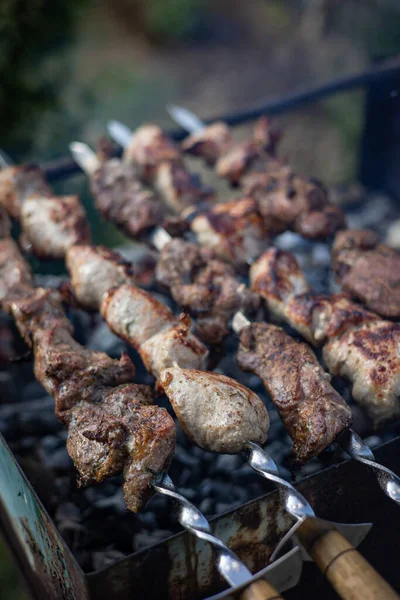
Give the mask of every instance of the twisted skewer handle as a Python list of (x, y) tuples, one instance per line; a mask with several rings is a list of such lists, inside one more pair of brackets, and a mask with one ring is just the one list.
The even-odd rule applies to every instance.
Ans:
[(200, 539), (209, 542), (213, 547), (217, 555), (217, 568), (220, 573), (231, 586), (235, 586), (240, 585), (252, 578), (252, 574), (236, 555), (218, 538), (212, 534), (210, 524), (203, 514), (190, 502), (176, 491), (174, 484), (168, 475), (164, 474), (160, 480), (154, 482), (153, 486), (156, 491), (169, 497), (175, 502), (177, 509), (177, 517), (180, 524), (188, 531)]
[(321, 524), (310, 519), (306, 519), (297, 530), (296, 534), (316, 564), (342, 599), (347, 600), (398, 600), (399, 596), (393, 589), (350, 543), (337, 530), (330, 528), (324, 529)]
[(304, 497), (292, 484), (280, 477), (278, 468), (272, 458), (259, 446), (252, 442), (248, 442), (245, 455), (250, 466), (257, 472), (277, 485), (286, 510), (289, 514), (297, 520), (307, 517), (315, 517), (315, 513), (309, 503)]
[(377, 478), (377, 480), (381, 488), (389, 498), (400, 505), (400, 477), (386, 467), (376, 462), (373, 453), (366, 443), (351, 429), (347, 429), (338, 437), (338, 443), (347, 454), (353, 459), (364, 464), (373, 470)]

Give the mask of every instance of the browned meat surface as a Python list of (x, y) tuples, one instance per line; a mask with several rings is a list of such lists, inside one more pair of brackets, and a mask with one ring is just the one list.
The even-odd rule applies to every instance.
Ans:
[(22, 205), (24, 201), (28, 196), (33, 195), (52, 196), (52, 192), (45, 181), (43, 172), (38, 167), (31, 165), (24, 165), (22, 166), (15, 166), (9, 167), (0, 171), (0, 205), (14, 218), (19, 219)]
[(109, 220), (115, 224), (131, 237), (138, 237), (153, 227), (161, 223), (165, 215), (165, 209), (160, 199), (142, 184), (139, 178), (139, 174), (136, 166), (116, 159), (105, 161), (93, 175), (91, 183), (91, 190), (96, 202), (96, 206), (105, 219)]
[(275, 248), (270, 248), (259, 257), (252, 265), (250, 269), (250, 277), (251, 289), (265, 300), (269, 311), (272, 317), (279, 321), (285, 320), (286, 316), (285, 310), (286, 304), (290, 298), (306, 292), (310, 289), (306, 281), (304, 274), (293, 255)]
[(26, 198), (22, 204), (20, 218), (23, 231), (23, 241), (26, 248), (38, 256), (46, 258), (63, 258), (68, 248), (74, 244), (82, 242), (90, 242), (90, 230), (85, 211), (78, 196), (45, 196), (34, 194)]
[(0, 302), (7, 304), (12, 295), (20, 290), (30, 289), (32, 285), (32, 276), (30, 268), (28, 264), (22, 255), (16, 243), (10, 238), (0, 239)]
[(244, 267), (262, 252), (270, 244), (270, 238), (266, 232), (262, 218), (258, 210), (256, 201), (250, 198), (243, 199), (216, 205), (207, 211), (194, 217), (191, 227), (197, 238), (200, 245), (212, 249), (218, 257), (233, 263), (237, 267)]
[(80, 403), (70, 413), (67, 448), (80, 474), (82, 485), (102, 481), (107, 477), (123, 472), (124, 476), (124, 496), (128, 508), (136, 513), (144, 505), (152, 493), (151, 483), (154, 475), (168, 468), (175, 446), (175, 428), (173, 420), (165, 409), (153, 405), (149, 387), (133, 384), (129, 384), (106, 391), (102, 404)]
[[(254, 264), (255, 270), (250, 275), (253, 290), (259, 293), (265, 301), (271, 314), (281, 320), (285, 320), (314, 345), (322, 345), (325, 363), (332, 374), (344, 376), (352, 382), (352, 394), (356, 401), (364, 407), (376, 424), (400, 414), (400, 326), (391, 322), (382, 320), (377, 314), (367, 311), (363, 306), (352, 301), (347, 294), (316, 295), (308, 291), (298, 294), (296, 290), (301, 288), (305, 281), (304, 276), (294, 256), (289, 253), (280, 251), (276, 255), (279, 261), (267, 260), (274, 253), (270, 250)], [(282, 264), (291, 264), (289, 269), (282, 268)]]
[(232, 266), (217, 259), (215, 252), (180, 239), (174, 239), (164, 247), (160, 254), (156, 272), (156, 278), (163, 286), (167, 287), (177, 304), (191, 315), (196, 318), (195, 329), (203, 341), (210, 345), (218, 345), (229, 332), (229, 321), (235, 312), (240, 311), (252, 314), (256, 311), (259, 305), (259, 297), (238, 281)]
[(249, 389), (230, 378), (216, 373), (184, 369), (175, 367), (166, 369), (162, 372), (160, 382), (172, 405), (182, 427), (190, 438), (198, 445), (206, 450), (224, 453), (235, 453), (245, 450), (247, 442), (251, 441), (262, 444), (266, 441), (269, 428), (269, 419), (267, 409), (259, 397)]
[(83, 307), (91, 309), (98, 310), (104, 295), (110, 288), (122, 285), (126, 283), (131, 284), (135, 283), (135, 274), (131, 263), (123, 259), (121, 255), (103, 246), (95, 246), (84, 244), (72, 246), (68, 251), (66, 257), (66, 265), (70, 275), (72, 288), (76, 298)]
[(176, 364), (184, 368), (204, 368), (208, 353), (207, 349), (190, 330), (190, 318), (177, 319), (169, 308), (148, 293), (138, 288), (126, 284), (118, 288), (111, 289), (103, 299), (101, 306), (101, 313), (113, 332), (121, 337), (138, 350), (147, 369), (157, 378), (163, 369)]
[(336, 235), (332, 251), (333, 267), (337, 280), (344, 289), (370, 309), (385, 317), (394, 318), (400, 318), (400, 254), (387, 246), (379, 243), (378, 237), (372, 230), (345, 230)]
[(273, 153), (280, 136), (277, 131), (272, 128), (270, 122), (266, 117), (262, 117), (255, 124), (252, 142), (246, 143), (239, 143), (235, 142), (228, 126), (222, 122), (216, 122), (200, 131), (187, 137), (182, 144), (182, 150), (190, 154), (201, 157), (208, 165), (213, 166), (218, 160), (217, 170), (221, 176), (228, 177), (233, 183), (237, 183), (250, 163), (264, 152)]
[[(150, 405), (151, 401), (149, 390), (144, 386), (138, 386), (132, 383), (135, 372), (134, 365), (125, 353), (118, 361), (101, 352), (92, 351), (80, 345), (72, 338), (72, 326), (63, 311), (56, 292), (32, 287), (28, 267), (21, 255), (16, 254), (10, 240), (3, 240), (0, 255), (4, 260), (8, 251), (9, 260), (2, 266), (3, 295), (0, 305), (13, 316), (22, 335), (33, 348), (36, 378), (55, 399), (57, 416), (70, 427), (67, 446), (83, 483), (96, 482), (122, 471), (124, 476), (124, 494), (129, 509), (136, 511), (142, 507), (151, 494), (151, 483), (153, 476), (168, 467), (175, 447), (175, 433), (174, 422), (165, 409)], [(4, 242), (10, 242), (6, 248)]]
[(306, 462), (310, 457), (316, 456), (332, 442), (336, 436), (351, 424), (351, 411), (343, 399), (330, 384), (330, 377), (322, 368), (308, 345), (295, 340), (280, 328), (266, 323), (253, 323), (241, 331), (240, 338), (240, 345), (237, 357), (239, 365), (243, 370), (250, 371), (259, 376), (269, 393), (293, 442), (293, 454), (298, 462)]
[(160, 127), (154, 124), (146, 124), (136, 130), (131, 139), (129, 146), (125, 149), (124, 156), (124, 161), (128, 163), (132, 163), (138, 166), (142, 179), (150, 184), (159, 165), (164, 162), (172, 162), (182, 164), (182, 159), (179, 146), (168, 136), (166, 135)]
[(153, 178), (153, 184), (158, 193), (163, 197), (169, 209), (174, 212), (179, 213), (186, 208), (201, 202), (211, 202), (214, 198), (214, 191), (209, 187), (203, 186), (200, 180), (199, 176), (190, 173), (183, 164), (172, 162), (161, 162), (158, 167)]
[(342, 209), (331, 204), (326, 189), (318, 182), (312, 179), (306, 179), (294, 174), (290, 168), (275, 161), (267, 167), (263, 166), (259, 169), (249, 173), (242, 178), (241, 182), (244, 192), (257, 200), (260, 212), (264, 219), (266, 229), (272, 233), (280, 233), (287, 230), (292, 230), (310, 239), (322, 239), (330, 236), (345, 226), (345, 219)]
[(182, 150), (188, 153), (202, 158), (208, 165), (213, 166), (221, 155), (225, 153), (230, 148), (234, 142), (229, 128), (224, 122), (216, 122), (211, 125), (198, 132), (188, 136), (182, 143)]

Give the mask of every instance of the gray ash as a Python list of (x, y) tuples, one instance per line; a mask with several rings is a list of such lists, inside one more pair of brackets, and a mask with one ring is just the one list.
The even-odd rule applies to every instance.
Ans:
[[(76, 473), (65, 448), (66, 432), (54, 415), (54, 402), (34, 379), (32, 361), (8, 317), (0, 314), (0, 430), (76, 558), (85, 571), (97, 570), (133, 552), (149, 546), (181, 530), (168, 501), (164, 496), (155, 495), (140, 514), (133, 514), (125, 508), (120, 477), (114, 477), (99, 485), (81, 489), (76, 488)], [(179, 491), (197, 506), (209, 518), (232, 509), (272, 489), (272, 485), (252, 471), (242, 456), (214, 455), (192, 445), (178, 426), (177, 449), (169, 472)], [(260, 381), (256, 376), (240, 371), (235, 360), (237, 340), (233, 335), (225, 341), (217, 370), (235, 378), (255, 391), (267, 403), (271, 422), (268, 444), (268, 450), (281, 469), (282, 475), (299, 479), (340, 458), (340, 454), (327, 451), (317, 459), (312, 459), (300, 470), (294, 470), (290, 459), (291, 443), (279, 418)], [(123, 350), (128, 350), (137, 368), (137, 382), (152, 383), (137, 354), (111, 332), (98, 315), (89, 315), (70, 308), (69, 313), (75, 327), (76, 338), (91, 348), (104, 351), (113, 357), (119, 357)], [(278, 245), (296, 253), (305, 268), (309, 281), (316, 291), (332, 291), (336, 288), (331, 276), (329, 245), (306, 242), (294, 234), (289, 233), (279, 237)], [(351, 226), (364, 227), (374, 223), (382, 235), (383, 225), (398, 217), (397, 206), (387, 200), (381, 220), (376, 219), (377, 201), (373, 199), (351, 211)], [(373, 447), (400, 433), (400, 425), (394, 425), (375, 432), (359, 407), (353, 405), (354, 427)], [(59, 286), (60, 277), (39, 276), (40, 285)], [(338, 380), (333, 383), (351, 404), (348, 385)], [(167, 398), (159, 397), (158, 402), (169, 409)]]

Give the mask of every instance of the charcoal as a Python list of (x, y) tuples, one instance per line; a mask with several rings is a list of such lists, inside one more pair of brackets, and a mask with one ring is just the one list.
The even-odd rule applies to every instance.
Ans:
[(236, 469), (243, 463), (243, 459), (237, 455), (219, 455), (221, 456), (216, 456), (215, 461), (210, 470), (211, 475), (224, 475), (229, 474)]
[(127, 347), (126, 343), (110, 331), (109, 327), (105, 322), (101, 322), (94, 331), (88, 338), (87, 345), (89, 348), (104, 352), (115, 358), (119, 357), (123, 351), (126, 351)]

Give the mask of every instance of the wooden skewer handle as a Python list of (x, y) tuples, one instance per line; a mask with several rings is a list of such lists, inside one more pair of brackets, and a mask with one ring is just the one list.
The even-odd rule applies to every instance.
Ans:
[(321, 531), (321, 535), (310, 535), (300, 527), (297, 532), (298, 537), (314, 561), (332, 585), (341, 598), (345, 600), (399, 600), (399, 596), (393, 589), (351, 544), (336, 530)]
[(241, 593), (240, 600), (283, 600), (283, 598), (275, 588), (269, 583), (263, 579), (259, 579), (251, 584)]

